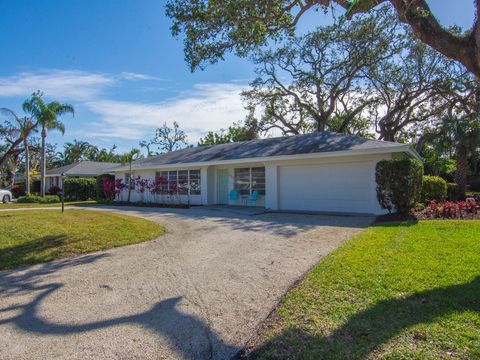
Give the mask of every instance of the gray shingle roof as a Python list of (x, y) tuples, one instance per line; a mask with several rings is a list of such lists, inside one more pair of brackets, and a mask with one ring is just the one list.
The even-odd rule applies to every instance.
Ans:
[[(150, 168), (165, 165), (211, 162), (220, 161), (270, 157), (306, 154), (320, 153), (340, 151), (350, 151), (374, 149), (389, 151), (389, 149), (403, 145), (398, 143), (367, 139), (361, 137), (330, 132), (324, 132), (310, 134), (291, 136), (270, 138), (225, 144), (188, 148), (143, 159), (139, 159), (132, 164), (132, 169)], [(122, 166), (115, 170), (124, 170), (128, 167)]]
[(48, 170), (46, 173), (47, 176), (60, 176), (63, 172), (68, 176), (93, 176), (100, 175), (106, 173), (115, 168), (121, 166), (121, 164), (108, 162), (82, 161), (68, 165)]

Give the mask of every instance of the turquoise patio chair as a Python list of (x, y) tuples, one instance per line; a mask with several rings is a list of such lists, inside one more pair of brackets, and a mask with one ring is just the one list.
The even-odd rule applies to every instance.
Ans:
[(254, 190), (251, 195), (247, 198), (247, 205), (250, 202), (255, 203), (258, 199), (259, 195), (258, 191)]
[(230, 191), (229, 196), (229, 200), (232, 201), (236, 201), (238, 198), (238, 191), (234, 189)]

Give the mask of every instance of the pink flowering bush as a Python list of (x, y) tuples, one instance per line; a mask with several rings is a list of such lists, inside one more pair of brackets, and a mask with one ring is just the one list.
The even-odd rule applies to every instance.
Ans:
[(120, 197), (120, 200), (123, 201), (123, 191), (126, 187), (126, 185), (123, 181), (122, 179), (115, 179), (115, 195), (118, 197)]
[(144, 199), (145, 193), (150, 186), (149, 184), (149, 180), (148, 179), (144, 179), (139, 176), (134, 179), (135, 184), (135, 188), (137, 192), (140, 196), (141, 200), (141, 202), (144, 202)]
[(107, 201), (112, 201), (115, 197), (116, 193), (115, 184), (115, 179), (107, 176), (103, 176), (105, 177), (102, 177), (102, 187), (106, 202)]

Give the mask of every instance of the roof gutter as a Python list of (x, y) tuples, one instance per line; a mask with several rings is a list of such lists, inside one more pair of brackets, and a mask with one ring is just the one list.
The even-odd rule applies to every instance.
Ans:
[[(257, 162), (270, 162), (301, 159), (315, 159), (348, 156), (370, 155), (390, 153), (397, 153), (402, 152), (407, 153), (422, 161), (422, 158), (408, 145), (401, 144), (401, 145), (389, 147), (388, 149), (383, 148), (381, 149), (375, 148), (371, 149), (353, 150), (335, 151), (319, 153), (303, 154), (276, 156), (259, 157), (228, 160), (219, 160), (198, 162), (184, 163), (165, 164), (142, 166), (136, 167), (134, 162), (131, 169), (133, 171), (159, 169), (171, 169), (180, 167), (200, 167), (216, 165), (222, 165), (239, 164)], [(121, 172), (130, 171), (129, 167), (125, 166), (109, 170), (109, 172)]]

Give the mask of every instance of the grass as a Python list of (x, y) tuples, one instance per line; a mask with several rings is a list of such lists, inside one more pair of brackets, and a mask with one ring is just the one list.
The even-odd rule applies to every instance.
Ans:
[(437, 359), (447, 358), (466, 359), (480, 358), (480, 221), (428, 221), (401, 223), (386, 223), (373, 226), (320, 262), (295, 288), (290, 291), (269, 319), (253, 345), (252, 358), (267, 359), (277, 358), (290, 359)]
[[(48, 207), (61, 207), (61, 202), (56, 203), (4, 203), (0, 203), (0, 210), (3, 209), (10, 209), (25, 208)], [(72, 202), (65, 202), (65, 206), (93, 205), (97, 203), (96, 201), (76, 201)]]
[(0, 212), (0, 270), (10, 269), (23, 265), (40, 263), (95, 251), (141, 242), (155, 238), (163, 234), (163, 228), (157, 224), (140, 218), (98, 211), (74, 210), (66, 210), (63, 214), (59, 211), (22, 211)]

